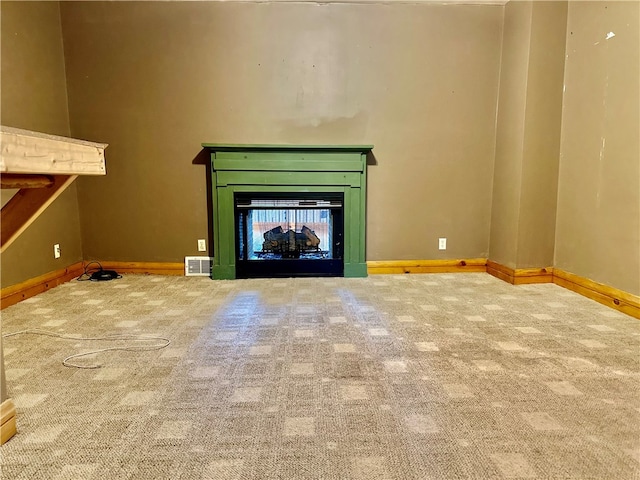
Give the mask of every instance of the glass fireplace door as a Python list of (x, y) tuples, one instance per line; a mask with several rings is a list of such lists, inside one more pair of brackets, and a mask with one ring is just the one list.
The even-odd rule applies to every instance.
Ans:
[(236, 270), (237, 278), (311, 276), (343, 276), (343, 194), (299, 194), (280, 194), (271, 197), (262, 195), (242, 193), (235, 196), (236, 238), (236, 251), (237, 255)]

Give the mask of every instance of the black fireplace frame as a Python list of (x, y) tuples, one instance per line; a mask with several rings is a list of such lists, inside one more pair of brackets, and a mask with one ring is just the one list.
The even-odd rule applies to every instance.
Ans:
[[(315, 277), (338, 277), (344, 275), (344, 193), (334, 192), (235, 192), (234, 197), (234, 208), (236, 235), (236, 278), (269, 278), (310, 276)], [(248, 234), (248, 221), (246, 213), (248, 209), (240, 205), (252, 200), (282, 200), (294, 199), (315, 202), (322, 200), (333, 202), (337, 205), (326, 207), (330, 212), (330, 224), (333, 229), (331, 250), (333, 258), (318, 258), (314, 259), (302, 258), (258, 259), (250, 259), (249, 246), (247, 242)], [(252, 207), (251, 210), (268, 209), (273, 209), (273, 207)], [(304, 207), (287, 207), (287, 209), (304, 209)]]

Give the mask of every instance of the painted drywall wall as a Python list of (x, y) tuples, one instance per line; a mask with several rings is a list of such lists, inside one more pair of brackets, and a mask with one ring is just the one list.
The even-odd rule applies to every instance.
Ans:
[[(201, 153), (201, 142), (332, 144), (373, 144), (377, 164), (369, 166), (367, 236), (368, 260), (478, 257), (487, 256), (495, 134), (495, 115), (501, 44), (503, 6), (197, 2), (63, 2), (61, 6), (72, 135), (109, 142), (108, 176), (78, 180), (85, 258), (128, 261), (179, 261), (186, 255), (196, 254), (196, 239), (208, 238), (207, 157)], [(438, 251), (438, 237), (448, 237), (448, 251)]]
[(568, 12), (565, 77), (556, 237), (555, 265), (559, 268), (638, 295), (640, 291), (640, 81), (639, 69), (640, 49), (640, 2), (570, 2)]
[(567, 3), (558, 1), (550, 2), (522, 2), (509, 2), (505, 8), (505, 21), (499, 98), (490, 247), (490, 259), (512, 268), (548, 267), (553, 265), (558, 170), (566, 30)]
[(560, 149), (560, 133), (561, 129), (567, 12), (567, 1), (533, 1), (526, 95), (526, 106), (519, 222), (517, 230), (518, 242), (516, 268), (548, 267), (553, 265), (557, 200), (557, 185)]
[[(1, 25), (1, 60), (0, 120), (3, 125), (65, 136), (70, 135), (60, 15), (58, 2), (20, 2), (2, 1), (0, 5)], [(82, 259), (81, 239), (76, 187), (72, 185), (1, 255), (1, 285), (6, 287), (70, 265)], [(53, 246), (56, 242), (61, 245), (62, 257), (54, 259)]]
[(518, 240), (518, 228), (520, 213), (521, 184), (525, 126), (526, 94), (531, 32), (532, 2), (510, 2), (505, 6), (504, 27), (498, 106), (497, 125), (490, 236), (490, 259), (511, 268), (516, 268)]

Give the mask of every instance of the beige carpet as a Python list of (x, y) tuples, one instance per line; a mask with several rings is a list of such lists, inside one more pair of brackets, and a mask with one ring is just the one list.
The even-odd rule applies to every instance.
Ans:
[(3, 479), (367, 479), (640, 479), (640, 322), (551, 284), (514, 287), (485, 274), (433, 275), (373, 276), (366, 279), (297, 279), (220, 281), (198, 278), (129, 275), (109, 283), (71, 282), (2, 311), (2, 334), (30, 328), (95, 337), (113, 334), (142, 334), (170, 338), (169, 347), (148, 351), (113, 351), (74, 360), (84, 365), (103, 364), (101, 369), (66, 368), (60, 362), (70, 354), (128, 344), (132, 341), (82, 341), (32, 335), (7, 336), (4, 341), (9, 392), (18, 409), (18, 434), (0, 449)]

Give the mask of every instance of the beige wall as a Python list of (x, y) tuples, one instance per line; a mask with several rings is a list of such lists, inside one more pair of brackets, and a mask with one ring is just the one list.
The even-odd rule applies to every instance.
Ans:
[[(602, 2), (570, 2), (568, 14), (564, 107), (563, 115), (556, 240), (555, 264), (558, 268), (640, 295), (640, 125), (639, 114), (640, 2)], [(606, 35), (611, 31), (616, 35), (607, 40)]]
[[(1, 59), (0, 120), (3, 125), (61, 135), (70, 135), (60, 15), (58, 2), (14, 2), (2, 1), (0, 5), (1, 25)], [(1, 282), (4, 287), (65, 267), (82, 259), (76, 188), (74, 184), (60, 196), (1, 256)], [(61, 243), (62, 256), (58, 259), (53, 258), (53, 243)]]
[[(485, 257), (488, 250), (496, 107), (503, 9), (499, 6), (391, 5), (194, 2), (63, 2), (61, 7), (67, 69), (72, 135), (109, 142), (106, 178), (81, 178), (79, 193), (86, 257), (128, 261), (181, 261), (184, 255), (196, 254), (196, 239), (208, 237), (207, 167), (200, 163), (201, 142), (343, 144), (373, 143), (377, 164), (369, 167), (368, 260)], [(448, 251), (437, 251), (438, 236), (449, 238)]]
[(526, 105), (521, 194), (518, 239), (517, 268), (546, 267), (553, 266), (555, 234), (558, 168), (559, 162), (566, 32), (567, 1), (533, 1)]
[(518, 226), (520, 215), (521, 184), (525, 126), (526, 93), (531, 32), (532, 2), (510, 2), (505, 6), (504, 31), (499, 88), (496, 143), (490, 235), (490, 259), (511, 268), (516, 268), (518, 240)]
[[(149, 261), (180, 261), (184, 255), (196, 254), (196, 238), (208, 238), (207, 168), (200, 142), (271, 143), (374, 143), (377, 164), (369, 167), (368, 260), (472, 257), (489, 255), (492, 259), (515, 268), (553, 265), (636, 294), (640, 293), (640, 183), (638, 37), (638, 2), (569, 2), (565, 41), (565, 2), (509, 2), (506, 7), (396, 4), (282, 4), (177, 2), (1, 2), (2, 11), (2, 124), (111, 143), (107, 155), (108, 176), (79, 181), (80, 212), (73, 186), (2, 256), (2, 287), (76, 262), (82, 258), (80, 223), (86, 259)], [(565, 45), (564, 97), (561, 130), (559, 103)], [(62, 243), (63, 257), (54, 261), (51, 250), (54, 243)], [(449, 250), (437, 251), (437, 237), (448, 236)]]
[(567, 3), (559, 1), (549, 2), (534, 1), (530, 2), (510, 2), (505, 7), (505, 21), (499, 98), (490, 249), (490, 259), (512, 268), (546, 267), (553, 265), (557, 187), (566, 29)]

